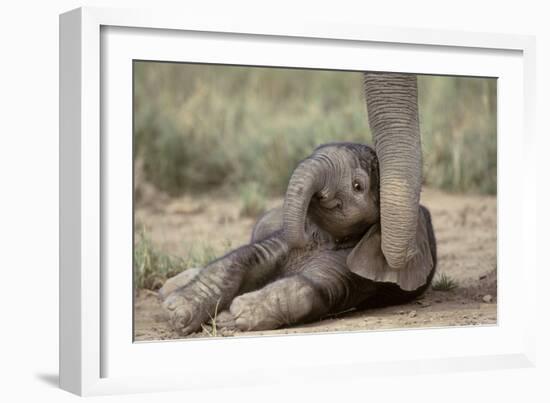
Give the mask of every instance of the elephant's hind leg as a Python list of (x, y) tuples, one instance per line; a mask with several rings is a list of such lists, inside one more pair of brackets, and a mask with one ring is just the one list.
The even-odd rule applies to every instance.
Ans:
[(327, 309), (319, 292), (308, 279), (300, 275), (294, 275), (276, 281), (259, 290), (241, 295), (233, 300), (229, 310), (221, 313), (217, 319), (217, 327), (223, 327), (236, 328), (243, 331), (276, 329), (282, 326), (295, 324), (324, 313)]
[(340, 312), (355, 306), (370, 295), (374, 294), (375, 290), (373, 283), (367, 281), (357, 286), (356, 281), (362, 279), (350, 272), (345, 263), (346, 252), (327, 251), (320, 254), (306, 262), (301, 273), (280, 279), (256, 291), (244, 294), (234, 299), (228, 311), (222, 312), (218, 318), (217, 325), (221, 327), (235, 327), (243, 331), (275, 329), (284, 326), (317, 320), (326, 314)]

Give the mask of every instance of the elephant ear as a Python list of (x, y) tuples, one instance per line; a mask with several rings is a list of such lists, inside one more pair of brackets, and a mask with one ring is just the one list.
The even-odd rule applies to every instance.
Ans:
[(372, 226), (347, 257), (347, 266), (351, 271), (360, 276), (378, 282), (389, 282), (397, 284), (400, 288), (406, 291), (413, 291), (426, 284), (430, 273), (435, 265), (435, 242), (430, 242), (431, 220), (421, 211), (419, 215), (416, 235), (417, 251), (408, 261), (404, 268), (397, 270), (392, 269), (388, 264), (383, 254), (381, 246), (381, 233), (379, 224)]

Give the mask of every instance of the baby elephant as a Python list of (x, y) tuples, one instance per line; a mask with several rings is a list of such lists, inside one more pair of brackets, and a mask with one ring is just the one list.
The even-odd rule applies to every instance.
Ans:
[(172, 325), (183, 335), (197, 331), (217, 314), (216, 325), (245, 331), (274, 329), (294, 324), (318, 320), (323, 316), (348, 310), (404, 303), (422, 294), (432, 280), (436, 265), (436, 245), (430, 214), (424, 206), (419, 207), (415, 246), (406, 266), (394, 271), (387, 263), (381, 249), (378, 160), (373, 149), (367, 145), (351, 143), (333, 143), (318, 147), (313, 154), (298, 165), (291, 178), (283, 207), (266, 213), (255, 226), (251, 242), (208, 264), (205, 268), (182, 274), (177, 289), (165, 296), (164, 306), (169, 312)]

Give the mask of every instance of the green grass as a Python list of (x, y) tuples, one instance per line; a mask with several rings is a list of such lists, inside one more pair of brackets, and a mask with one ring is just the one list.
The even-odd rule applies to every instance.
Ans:
[(143, 229), (138, 232), (136, 242), (134, 248), (134, 278), (136, 288), (155, 290), (159, 289), (165, 282), (168, 278), (172, 277), (186, 269), (194, 267), (203, 267), (210, 262), (214, 260), (220, 255), (214, 247), (205, 243), (199, 243), (191, 246), (186, 258), (169, 255), (161, 251), (156, 247)]
[[(146, 178), (159, 189), (174, 195), (189, 192), (195, 193), (221, 188), (237, 194), (242, 183), (255, 183), (265, 195), (282, 195), (292, 171), (300, 160), (308, 156), (317, 145), (331, 141), (354, 141), (371, 143), (361, 77), (361, 73), (210, 65), (135, 62), (134, 122), (136, 154), (143, 166)], [(419, 76), (419, 103), (424, 159), (424, 176), (426, 184), (451, 191), (495, 194), (496, 187), (496, 79)]]
[(456, 288), (458, 285), (454, 279), (453, 279), (449, 276), (443, 273), (437, 276), (436, 279), (433, 280), (432, 285), (432, 289), (438, 291), (450, 291)]
[(219, 256), (218, 251), (212, 245), (205, 243), (192, 244), (188, 249), (189, 250), (188, 255), (186, 261), (188, 267), (203, 267), (214, 260)]
[(260, 186), (256, 182), (252, 182), (244, 185), (240, 190), (240, 194), (241, 206), (240, 215), (244, 217), (249, 217), (257, 219), (266, 209), (266, 197)]
[[(336, 140), (365, 141), (369, 132), (359, 81), (349, 79), (350, 73), (335, 74), (331, 72), (175, 64), (137, 63), (135, 71), (135, 118), (136, 155), (142, 160), (145, 174), (149, 181), (159, 188), (171, 194), (202, 191), (225, 187), (237, 193), (241, 184), (255, 182), (267, 194), (280, 194), (284, 191), (293, 168), (319, 144)], [(330, 88), (330, 93), (320, 97), (325, 88)], [(360, 81), (360, 75), (352, 75)]]
[(179, 273), (189, 267), (186, 261), (178, 257), (170, 256), (159, 251), (147, 236), (142, 229), (137, 235), (138, 239), (134, 247), (134, 279), (136, 287), (155, 290), (161, 287), (167, 279)]
[(469, 192), (488, 194), (496, 194), (497, 181), (496, 93), (496, 79), (486, 79), (448, 77), (419, 76), (419, 94), (420, 116), (423, 146), (424, 176), (427, 184), (450, 191)]

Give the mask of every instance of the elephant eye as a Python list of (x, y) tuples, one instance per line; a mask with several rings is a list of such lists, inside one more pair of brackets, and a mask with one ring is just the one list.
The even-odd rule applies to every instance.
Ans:
[(353, 188), (355, 191), (360, 192), (363, 190), (361, 183), (360, 183), (356, 180), (354, 180), (352, 184)]

